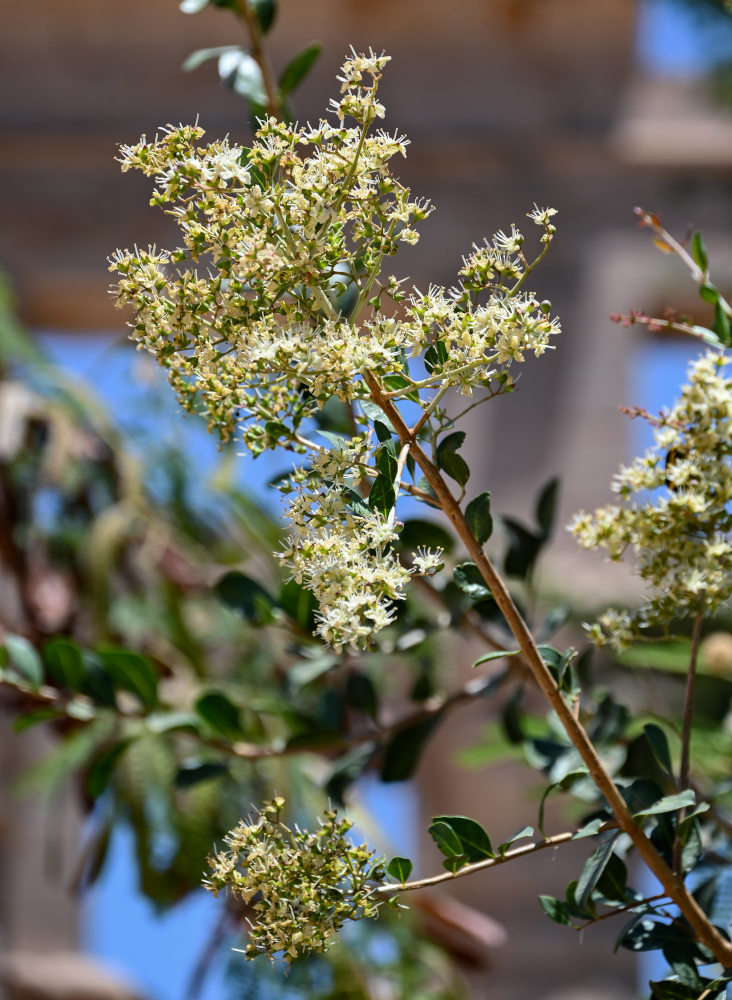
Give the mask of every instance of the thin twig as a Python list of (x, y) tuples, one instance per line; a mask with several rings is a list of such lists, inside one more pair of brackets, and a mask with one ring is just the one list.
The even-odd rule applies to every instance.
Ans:
[(309, 752), (322, 752), (341, 753), (372, 742), (382, 744), (401, 731), (411, 728), (484, 695), (486, 684), (486, 677), (473, 678), (460, 688), (448, 695), (430, 699), (417, 711), (407, 713), (388, 725), (365, 731), (357, 735), (340, 737), (325, 744), (316, 740), (310, 745), (299, 742), (292, 745), (284, 744), (274, 744), (266, 745), (240, 742), (233, 745), (210, 741), (205, 742), (241, 759), (252, 761), (284, 757)]
[(522, 856), (531, 854), (547, 848), (554, 847), (572, 840), (575, 835), (576, 831), (567, 831), (538, 842), (523, 846), (507, 852), (503, 855), (479, 861), (465, 866), (454, 872), (445, 872), (438, 875), (400, 884), (386, 884), (378, 887), (374, 890), (376, 894), (389, 896), (404, 892), (411, 891), (444, 883), (483, 870), (501, 865)]
[(581, 931), (590, 926), (615, 916), (635, 909), (661, 899), (669, 899), (668, 895), (664, 892), (632, 902), (623, 907), (613, 909), (606, 913), (593, 919), (589, 920), (585, 923), (574, 927), (575, 930)]
[(248, 0), (238, 0), (235, 9), (247, 27), (250, 38), (251, 55), (259, 67), (267, 99), (267, 111), (273, 118), (282, 119), (282, 108), (278, 88), (275, 82), (273, 71), (267, 54), (262, 43), (262, 36), (256, 16), (250, 7)]

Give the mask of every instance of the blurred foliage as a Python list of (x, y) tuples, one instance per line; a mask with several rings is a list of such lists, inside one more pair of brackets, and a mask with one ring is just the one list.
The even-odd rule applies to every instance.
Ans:
[[(58, 736), (55, 749), (22, 778), (21, 789), (51, 798), (72, 778), (91, 817), (77, 864), (77, 888), (90, 886), (102, 873), (116, 823), (128, 823), (134, 833), (138, 889), (160, 909), (197, 889), (213, 844), (275, 784), (303, 817), (323, 806), (322, 773), (311, 752), (323, 753), (338, 797), (375, 760), (394, 734), (388, 725), (377, 723), (376, 689), (369, 676), (395, 660), (383, 655), (365, 672), (357, 660), (325, 654), (311, 636), (313, 607), (310, 595), (293, 582), (281, 582), (273, 553), (280, 535), (280, 523), (227, 476), (228, 455), (223, 454), (212, 484), (203, 484), (180, 450), (143, 454), (115, 425), (89, 390), (52, 365), (16, 322), (5, 285), (0, 316), (0, 552), (4, 637), (0, 650), (0, 702), (19, 733), (42, 723)], [(360, 946), (342, 946), (317, 974), (330, 991), (307, 995), (373, 997), (390, 980), (396, 996), (408, 988), (424, 999), (459, 997), (445, 952), (420, 943), (408, 922), (395, 924), (393, 942), (386, 918), (380, 931), (388, 954), (404, 950), (414, 961), (360, 965)], [(424, 631), (417, 676), (423, 680), (420, 706), (434, 690), (424, 679), (436, 673), (433, 644)], [(416, 607), (404, 612), (404, 633), (419, 625), (421, 612)], [(224, 940), (236, 939), (240, 913), (233, 908)], [(250, 972), (231, 974), (243, 990)], [(297, 981), (309, 984), (311, 973), (302, 970)]]

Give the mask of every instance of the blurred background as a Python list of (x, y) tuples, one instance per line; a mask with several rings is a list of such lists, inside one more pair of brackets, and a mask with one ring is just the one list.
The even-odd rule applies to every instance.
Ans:
[[(522, 220), (535, 203), (557, 207), (558, 238), (533, 283), (563, 320), (559, 350), (523, 372), (518, 392), (481, 412), (472, 458), (498, 509), (529, 516), (538, 487), (556, 473), (562, 477), (560, 524), (575, 510), (605, 502), (611, 473), (641, 445), (638, 428), (619, 412), (618, 404), (641, 404), (653, 410), (670, 401), (695, 345), (612, 324), (610, 314), (637, 308), (657, 316), (668, 305), (707, 320), (677, 259), (656, 252), (631, 213), (636, 204), (659, 213), (668, 229), (682, 237), (690, 225), (703, 232), (719, 285), (732, 262), (732, 104), (726, 66), (732, 55), (732, 25), (712, 0), (443, 0), (280, 0), (279, 17), (267, 41), (276, 68), (310, 40), (323, 43), (323, 54), (295, 98), (300, 120), (317, 120), (334, 92), (334, 76), (349, 46), (387, 51), (393, 57), (382, 84), (388, 122), (412, 140), (400, 177), (437, 206), (417, 246), (402, 254), (394, 267), (423, 289), (431, 281), (450, 285), (471, 243)], [(193, 49), (242, 42), (237, 21), (216, 8), (186, 17), (172, 0), (88, 0), (1, 2), (0, 74), (0, 263), (17, 302), (17, 325), (32, 331), (59, 368), (87, 381), (138, 449), (183, 441), (203, 474), (220, 469), (215, 447), (197, 427), (181, 422), (170, 399), (150, 403), (152, 374), (124, 343), (124, 317), (112, 309), (106, 258), (117, 247), (174, 243), (172, 223), (148, 206), (148, 180), (118, 172), (116, 146), (167, 123), (199, 119), (209, 135), (246, 143), (251, 134), (242, 100), (219, 84), (213, 62), (185, 74), (180, 66)], [(192, 896), (160, 920), (134, 886), (131, 835), (118, 834), (100, 879), (87, 897), (68, 892), (83, 810), (70, 792), (52, 799), (52, 807), (10, 794), (11, 785), (44, 748), (35, 731), (19, 735), (0, 716), (0, 946), (6, 957), (8, 997), (139, 995), (169, 1000), (183, 996), (217, 915), (212, 901)], [(583, 940), (547, 922), (534, 901), (537, 878), (557, 889), (576, 859), (541, 856), (530, 862), (456, 884), (454, 898), (497, 921), (481, 932), (495, 947), (462, 957), (477, 997), (606, 1000), (634, 995), (639, 974), (635, 957), (611, 955), (612, 933), (593, 928)], [(468, 709), (432, 741), (414, 782), (362, 790), (363, 800), (392, 832), (395, 850), (418, 853), (425, 816), (466, 812), (508, 828), (521, 826), (532, 779), (510, 764), (487, 773), (455, 769), (455, 754), (480, 736), (485, 710)], [(599, 561), (576, 555), (560, 530), (542, 572), (542, 585), (592, 606), (630, 586), (624, 576), (598, 572)], [(68, 960), (80, 948), (120, 974), (119, 984), (91, 976), (82, 989)], [(34, 984), (13, 973), (13, 956), (57, 956)], [(274, 468), (263, 461), (236, 473), (259, 498)], [(9, 599), (0, 614), (4, 627), (28, 632), (28, 608)], [(213, 969), (199, 995), (222, 996), (221, 974)], [(454, 660), (471, 661), (467, 639)], [(55, 624), (38, 620), (33, 627), (52, 633)], [(253, 996), (276, 995), (261, 984)]]

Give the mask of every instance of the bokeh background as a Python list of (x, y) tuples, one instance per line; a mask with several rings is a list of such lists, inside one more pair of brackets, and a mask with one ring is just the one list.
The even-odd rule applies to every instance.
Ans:
[[(497, 509), (527, 516), (538, 487), (556, 472), (562, 476), (562, 516), (605, 500), (610, 474), (639, 445), (638, 429), (618, 412), (618, 403), (639, 403), (653, 410), (670, 400), (693, 346), (612, 324), (609, 314), (637, 307), (655, 315), (670, 304), (704, 318), (678, 261), (656, 252), (631, 213), (635, 204), (660, 213), (666, 227), (682, 236), (690, 224), (704, 233), (719, 283), (732, 261), (732, 116), (720, 67), (732, 52), (732, 29), (713, 13), (714, 3), (653, 0), (421, 0), (280, 0), (280, 17), (268, 41), (276, 67), (312, 39), (323, 43), (323, 55), (295, 100), (300, 119), (317, 119), (332, 93), (334, 76), (347, 47), (385, 49), (393, 58), (383, 84), (388, 126), (406, 132), (412, 143), (401, 177), (438, 206), (417, 246), (401, 255), (396, 267), (421, 288), (433, 281), (449, 285), (472, 242), (522, 219), (535, 202), (558, 208), (558, 238), (534, 283), (563, 319), (564, 332), (557, 352), (524, 372), (519, 391), (481, 414), (472, 457)], [(164, 216), (147, 207), (148, 182), (117, 170), (115, 147), (165, 123), (198, 119), (208, 132), (245, 142), (250, 134), (242, 100), (219, 85), (212, 63), (186, 75), (180, 66), (192, 49), (238, 42), (239, 24), (216, 9), (185, 17), (172, 0), (33, 0), (28, 4), (0, 0), (0, 264), (14, 288), (21, 322), (36, 333), (57, 363), (93, 383), (97, 393), (135, 432), (143, 436), (145, 385), (133, 354), (120, 348), (125, 320), (111, 308), (106, 258), (115, 248), (174, 240)], [(6, 793), (0, 803), (0, 949), (23, 954), (82, 948), (109, 963), (140, 994), (167, 1000), (182, 997), (215, 909), (208, 899), (192, 898), (166, 919), (158, 920), (131, 884), (130, 842), (120, 833), (101, 881), (86, 900), (68, 896), (60, 862), (48, 862), (45, 825), (65, 831), (65, 850), (71, 851), (80, 824), (73, 800), (60, 802), (52, 815)], [(474, 975), (476, 996), (603, 1000), (634, 995), (639, 973), (635, 959), (609, 955), (608, 935), (594, 930), (582, 941), (547, 923), (536, 906), (533, 890), (537, 877), (560, 888), (565, 863), (542, 855), (533, 862), (456, 885), (455, 897), (491, 915), (509, 935)], [(483, 717), (467, 712), (456, 726), (446, 726), (430, 749), (414, 785), (362, 793), (392, 831), (396, 849), (417, 852), (424, 815), (465, 812), (519, 826), (526, 780), (511, 767), (490, 774), (455, 772), (454, 755), (480, 728)], [(607, 575), (560, 536), (544, 571), (545, 584), (591, 603), (628, 586), (624, 577)], [(37, 750), (0, 720), (0, 788), (7, 788)], [(204, 470), (215, 463), (215, 449), (175, 422), (173, 433), (189, 434), (191, 453)], [(262, 493), (270, 468), (263, 462), (243, 473), (253, 491)], [(220, 996), (223, 985), (213, 972), (201, 995)], [(172, 406), (154, 420), (175, 419)], [(471, 655), (457, 647), (456, 662)]]

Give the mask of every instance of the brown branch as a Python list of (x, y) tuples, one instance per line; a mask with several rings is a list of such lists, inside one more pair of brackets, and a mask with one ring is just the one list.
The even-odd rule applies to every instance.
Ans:
[(732, 965), (732, 945), (715, 929), (678, 874), (671, 870), (635, 820), (581, 723), (572, 712), (540, 654), (535, 640), (509, 593), (506, 586), (470, 530), (462, 511), (437, 467), (424, 452), (405, 423), (398, 408), (388, 399), (373, 375), (367, 371), (364, 376), (374, 401), (391, 421), (403, 443), (409, 442), (412, 455), (424, 474), (486, 583), (514, 635), (535, 680), (559, 718), (568, 736), (583, 760), (593, 781), (608, 803), (619, 826), (631, 839), (641, 857), (679, 908), (699, 939), (725, 967)]

